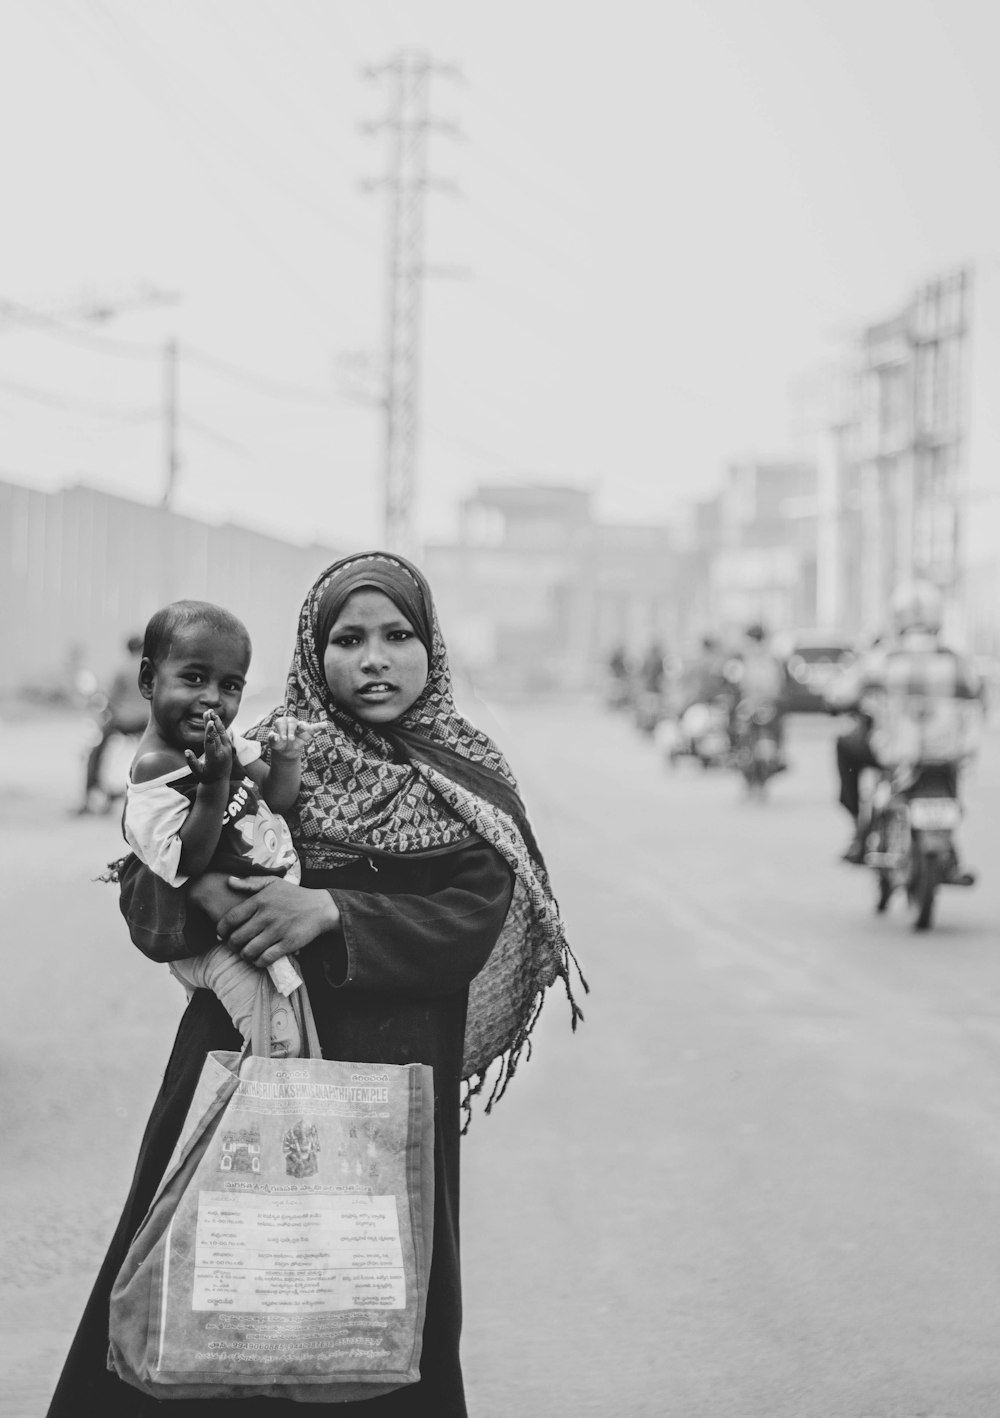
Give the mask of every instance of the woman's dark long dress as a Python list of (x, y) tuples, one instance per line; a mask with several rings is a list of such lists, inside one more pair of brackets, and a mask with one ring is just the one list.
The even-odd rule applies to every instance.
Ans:
[[(419, 1383), (367, 1401), (329, 1405), (330, 1412), (419, 1418), (465, 1418), (466, 1408), (460, 1363), (459, 1162), (462, 1058), (469, 983), (485, 963), (503, 925), (512, 892), (512, 874), (492, 847), (476, 839), (454, 850), (404, 858), (366, 857), (339, 869), (305, 874), (303, 885), (330, 888), (342, 915), (342, 932), (320, 938), (297, 957), (308, 987), (324, 1057), (364, 1062), (422, 1062), (433, 1067), (435, 1100), (435, 1194), (433, 1250)], [(199, 989), (185, 1011), (140, 1150), (132, 1188), (48, 1410), (48, 1418), (150, 1418), (155, 1411), (179, 1418), (218, 1418), (220, 1411), (263, 1418), (301, 1418), (328, 1405), (288, 1403), (270, 1398), (157, 1402), (106, 1370), (108, 1309), (111, 1288), (133, 1235), (142, 1220), (172, 1152), (207, 1050), (239, 1048), (240, 1039), (223, 1008), (209, 992)], [(215, 938), (201, 913), (189, 912), (187, 946), (173, 922), (156, 919), (154, 886), (142, 868), (124, 878), (121, 903), (136, 945), (155, 958), (173, 958)]]

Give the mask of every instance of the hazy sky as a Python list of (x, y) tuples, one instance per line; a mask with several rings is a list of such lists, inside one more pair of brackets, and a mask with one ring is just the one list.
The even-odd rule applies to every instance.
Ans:
[[(593, 5), (544, 0), (0, 0), (4, 210), (0, 299), (61, 317), (49, 326), (0, 322), (0, 476), (45, 488), (80, 480), (152, 502), (163, 489), (162, 347), (172, 337), (181, 345), (179, 510), (346, 546), (380, 540), (382, 427), (375, 408), (351, 395), (372, 388), (384, 327), (386, 198), (360, 186), (387, 171), (387, 140), (359, 131), (385, 111), (389, 89), (362, 71), (415, 44), (462, 71), (433, 81), (434, 112), (461, 125), (463, 138), (432, 137), (432, 170), (458, 184), (461, 196), (429, 196), (427, 261), (466, 273), (426, 284), (418, 514), (425, 535), (449, 535), (458, 499), (482, 482), (541, 479), (593, 488), (601, 514), (616, 520), (664, 519), (686, 498), (711, 493), (730, 457), (787, 450), (790, 390), (854, 325), (887, 312), (921, 279), (970, 259), (1000, 255), (1000, 88), (996, 75), (1000, 13), (988, 0), (625, 0)], [(70, 318), (93, 298), (128, 307), (100, 327)], [(169, 306), (129, 305), (147, 285), (180, 298)]]

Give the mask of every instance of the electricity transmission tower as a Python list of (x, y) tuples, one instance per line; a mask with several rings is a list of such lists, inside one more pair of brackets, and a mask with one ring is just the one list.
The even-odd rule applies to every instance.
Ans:
[(457, 135), (456, 124), (430, 116), (430, 81), (433, 74), (458, 75), (454, 66), (437, 63), (422, 51), (405, 49), (397, 52), (387, 63), (365, 70), (367, 78), (388, 78), (390, 85), (389, 111), (384, 119), (364, 126), (367, 132), (389, 131), (390, 139), (390, 167), (386, 178), (368, 187), (384, 187), (389, 191), (388, 288), (384, 362), (384, 405), (385, 427), (383, 487), (384, 536), (387, 549), (411, 556), (415, 548), (415, 490), (417, 461), (420, 340), (423, 277), (428, 273), (424, 257), (424, 209), (426, 192), (432, 187), (453, 191), (455, 185), (428, 175), (428, 140), (431, 129)]

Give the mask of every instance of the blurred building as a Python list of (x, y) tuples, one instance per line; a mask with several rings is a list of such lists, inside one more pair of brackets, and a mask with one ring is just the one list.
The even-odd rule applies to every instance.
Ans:
[(102, 681), (118, 665), (127, 636), (142, 632), (151, 613), (174, 598), (206, 599), (228, 607), (248, 625), (254, 649), (247, 698), (258, 689), (280, 693), (291, 658), (296, 621), (302, 600), (314, 578), (341, 553), (323, 546), (299, 546), (234, 525), (214, 525), (80, 485), (51, 493), (0, 481), (0, 694), (30, 690), (53, 697), (71, 693), (76, 674), (84, 669)]
[(818, 480), (816, 467), (808, 461), (745, 459), (728, 466), (720, 492), (696, 504), (688, 519), (682, 550), (687, 620), (686, 641), (707, 630), (737, 629), (757, 619), (773, 631), (815, 625), (817, 608)]
[(495, 691), (577, 689), (592, 682), (616, 645), (638, 656), (655, 640), (670, 646), (677, 634), (680, 614), (678, 568), (670, 530), (666, 526), (604, 524), (595, 519), (590, 492), (577, 488), (536, 484), (482, 486), (462, 503), (458, 539), (427, 545), (423, 564), (433, 589), (444, 631), (455, 658), (483, 685)]
[(975, 648), (996, 653), (1000, 648), (997, 607), (1000, 590), (1000, 332), (1000, 282), (993, 266), (964, 268), (924, 282), (895, 312), (859, 331), (830, 385), (826, 427), (820, 452), (822, 521), (819, 576), (823, 603), (832, 620), (854, 629), (872, 631), (882, 624), (894, 584), (914, 576), (928, 576), (945, 591), (954, 629)]

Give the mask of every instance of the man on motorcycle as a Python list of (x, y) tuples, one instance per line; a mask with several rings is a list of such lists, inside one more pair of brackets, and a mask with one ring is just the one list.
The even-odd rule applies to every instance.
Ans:
[(787, 767), (784, 755), (784, 712), (783, 699), (785, 680), (783, 664), (770, 646), (765, 628), (761, 623), (753, 623), (745, 630), (745, 646), (741, 654), (737, 690), (737, 701), (734, 717), (734, 736), (740, 732), (740, 722), (759, 709), (764, 708), (773, 711), (774, 736), (778, 753), (777, 772)]
[(731, 697), (732, 683), (725, 673), (727, 660), (718, 639), (710, 634), (705, 634), (702, 639), (699, 653), (682, 667), (680, 712), (696, 704), (711, 704), (715, 699)]
[[(875, 642), (827, 693), (830, 711), (855, 713), (856, 725), (836, 740), (836, 761), (840, 787), (839, 801), (854, 821), (854, 830), (841, 859), (852, 864), (864, 864), (866, 825), (861, 819), (859, 781), (863, 768), (887, 766), (903, 761), (912, 753), (913, 705), (920, 705), (923, 718), (929, 715), (935, 703), (980, 700), (980, 681), (970, 660), (945, 646), (941, 639), (943, 608), (941, 594), (932, 583), (920, 579), (899, 586), (891, 599), (891, 635)], [(957, 761), (954, 769), (957, 791)]]

